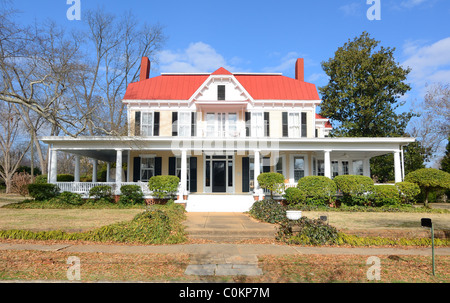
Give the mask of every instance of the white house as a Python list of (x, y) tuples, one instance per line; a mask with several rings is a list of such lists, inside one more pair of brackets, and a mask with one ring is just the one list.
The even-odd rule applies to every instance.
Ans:
[(321, 102), (315, 85), (304, 81), (303, 58), (296, 61), (294, 79), (275, 73), (232, 73), (221, 67), (212, 73), (167, 73), (149, 79), (150, 61), (144, 57), (141, 64), (140, 81), (130, 84), (122, 101), (127, 105), (128, 125), (128, 136), (118, 137), (107, 136), (95, 137), (41, 137), (42, 141), (50, 145), (51, 157), (48, 182), (57, 183), (57, 152), (76, 154), (75, 173), (75, 182), (58, 184), (62, 190), (85, 192), (96, 183), (95, 176), (92, 183), (79, 182), (79, 158), (86, 157), (115, 164), (120, 168), (126, 162), (126, 170), (117, 169), (114, 178), (109, 178), (109, 182), (118, 192), (121, 184), (140, 183), (147, 192), (146, 183), (152, 175), (171, 174), (180, 176), (179, 201), (187, 203), (187, 211), (246, 211), (256, 198), (261, 198), (263, 191), (258, 187), (257, 176), (262, 172), (278, 172), (285, 175), (287, 186), (294, 186), (300, 178), (310, 175), (323, 175), (331, 178), (343, 174), (357, 174), (370, 176), (369, 158), (390, 153), (394, 154), (395, 182), (401, 182), (404, 176), (402, 147), (414, 141), (414, 138), (329, 138), (328, 134), (332, 127), (328, 119), (316, 114), (316, 108)]

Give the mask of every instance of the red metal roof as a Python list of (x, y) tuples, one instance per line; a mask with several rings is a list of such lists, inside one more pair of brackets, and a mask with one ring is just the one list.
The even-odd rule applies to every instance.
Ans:
[(320, 100), (316, 87), (314, 84), (296, 80), (282, 75), (235, 75), (236, 78), (252, 97), (257, 100)]
[[(209, 74), (178, 74), (164, 75), (163, 75), (144, 80), (129, 84), (124, 97), (125, 100), (188, 100), (195, 92), (208, 78)], [(235, 74), (234, 76), (252, 97), (257, 100), (320, 100), (317, 90), (315, 85), (280, 75), (248, 74)], [(220, 68), (213, 73), (213, 75), (233, 75), (224, 68)]]
[(124, 97), (125, 100), (188, 100), (203, 83), (205, 82), (209, 75), (163, 75), (129, 84)]

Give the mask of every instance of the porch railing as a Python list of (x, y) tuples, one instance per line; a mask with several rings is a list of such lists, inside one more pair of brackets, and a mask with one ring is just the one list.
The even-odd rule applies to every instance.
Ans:
[[(93, 187), (102, 185), (106, 185), (111, 187), (113, 192), (117, 192), (121, 188), (117, 188), (117, 182), (57, 182), (56, 184), (59, 188), (61, 192), (67, 191), (80, 194), (84, 196), (88, 196), (90, 191)], [(152, 194), (148, 187), (148, 183), (144, 182), (121, 182), (120, 184), (121, 186), (126, 185), (139, 185), (144, 195), (145, 196), (151, 196)]]

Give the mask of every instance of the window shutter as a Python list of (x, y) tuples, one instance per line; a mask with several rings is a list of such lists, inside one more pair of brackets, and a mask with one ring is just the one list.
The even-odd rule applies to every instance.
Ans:
[(155, 176), (158, 176), (162, 174), (162, 157), (155, 157)]
[(196, 112), (192, 112), (191, 117), (191, 136), (194, 137), (197, 135), (197, 114)]
[(159, 136), (160, 120), (160, 112), (154, 112), (154, 123), (153, 132), (153, 136)]
[(197, 157), (190, 157), (190, 164), (189, 162), (190, 168), (189, 166), (190, 174), (190, 189), (189, 189), (191, 193), (197, 192)]
[(140, 111), (136, 111), (135, 114), (135, 134), (133, 135), (138, 136), (140, 136), (140, 132), (141, 118), (141, 113)]
[(270, 132), (269, 117), (269, 112), (264, 112), (264, 135), (265, 137), (269, 137), (270, 136)]
[(242, 160), (242, 192), (249, 192), (250, 190), (249, 184), (250, 172), (250, 166), (249, 157), (243, 157)]
[(172, 112), (172, 136), (178, 136), (178, 113), (176, 112)]
[(288, 137), (288, 113), (286, 112), (282, 112), (282, 136), (284, 137)]
[(304, 112), (302, 112), (301, 115), (301, 137), (307, 137), (307, 114)]
[(176, 157), (169, 157), (169, 175), (176, 175)]
[(133, 182), (136, 182), (140, 180), (141, 168), (141, 158), (139, 157), (134, 157), (133, 162)]
[(251, 113), (249, 112), (245, 112), (245, 122), (246, 136), (248, 137), (250, 136), (251, 122)]

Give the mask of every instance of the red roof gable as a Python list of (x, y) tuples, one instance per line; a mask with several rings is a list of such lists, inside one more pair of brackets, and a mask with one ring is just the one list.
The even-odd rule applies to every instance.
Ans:
[[(188, 100), (195, 92), (208, 78), (210, 74), (175, 74), (167, 75), (163, 75), (129, 84), (125, 94), (124, 99), (129, 100)], [(238, 81), (253, 98), (257, 100), (320, 100), (317, 90), (315, 85), (280, 75), (254, 74), (235, 74), (234, 76)], [(211, 75), (233, 75), (224, 68), (220, 68)]]
[(221, 67), (220, 68), (216, 70), (216, 71), (211, 74), (212, 75), (232, 75), (232, 73), (225, 69), (226, 68)]

